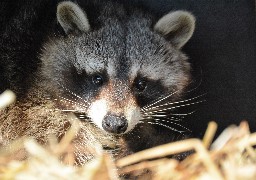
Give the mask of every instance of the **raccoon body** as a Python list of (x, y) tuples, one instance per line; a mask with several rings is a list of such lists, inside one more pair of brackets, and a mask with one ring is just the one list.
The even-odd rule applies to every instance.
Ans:
[[(52, 25), (45, 29), (45, 37), (38, 52), (37, 60), (33, 60), (37, 65), (34, 72), (29, 79), (29, 87), (25, 93), (20, 92), (22, 88), (18, 89), (18, 94), (22, 94), (15, 105), (1, 112), (1, 124), (0, 128), (2, 144), (8, 144), (12, 140), (24, 135), (32, 136), (44, 144), (51, 133), (61, 138), (70, 126), (69, 112), (75, 114), (81, 126), (76, 139), (77, 146), (89, 146), (98, 144), (104, 148), (112, 149), (117, 158), (153, 146), (185, 137), (178, 129), (172, 128), (171, 124), (186, 128), (175, 122), (173, 110), (190, 81), (190, 66), (185, 55), (180, 50), (190, 38), (194, 30), (195, 22), (193, 15), (184, 11), (173, 11), (159, 19), (146, 11), (127, 4), (114, 1), (80, 1), (76, 3), (69, 1), (59, 2), (56, 8), (56, 17), (49, 18)], [(77, 151), (78, 164), (82, 164), (92, 157), (91, 153), (84, 154)], [(159, 122), (169, 121), (171, 125), (164, 125)], [(5, 77), (14, 77), (6, 72)], [(157, 127), (163, 125), (165, 129)]]

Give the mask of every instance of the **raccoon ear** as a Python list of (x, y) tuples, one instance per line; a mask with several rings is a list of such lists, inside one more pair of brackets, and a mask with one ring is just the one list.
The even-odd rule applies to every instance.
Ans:
[(166, 15), (165, 15), (155, 24), (154, 29), (156, 31), (163, 35), (165, 38), (169, 40), (172, 44), (178, 48), (182, 48), (191, 37), (194, 31), (195, 27), (195, 18), (191, 13), (184, 11), (173, 11), (175, 12), (171, 12)]
[(70, 1), (65, 1), (60, 3), (59, 3), (57, 7), (57, 19), (60, 24), (64, 30), (66, 34), (84, 32), (86, 32), (90, 30), (90, 25), (88, 21), (86, 13), (76, 4)]

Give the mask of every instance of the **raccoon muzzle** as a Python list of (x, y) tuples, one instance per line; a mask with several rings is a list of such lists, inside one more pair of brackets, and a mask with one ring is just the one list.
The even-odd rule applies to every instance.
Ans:
[(128, 123), (127, 119), (123, 116), (120, 116), (112, 114), (107, 114), (104, 118), (102, 122), (102, 126), (104, 130), (110, 133), (116, 134), (120, 134), (125, 132), (126, 131), (128, 127)]

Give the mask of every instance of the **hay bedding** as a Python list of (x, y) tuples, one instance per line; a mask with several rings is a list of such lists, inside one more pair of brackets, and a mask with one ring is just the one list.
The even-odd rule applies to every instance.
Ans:
[[(22, 138), (13, 142), (7, 147), (1, 147), (0, 152), (0, 179), (84, 179), (89, 180), (129, 178), (162, 180), (167, 179), (179, 180), (198, 179), (210, 179), (217, 180), (222, 179), (233, 180), (256, 179), (256, 152), (253, 146), (256, 145), (256, 133), (251, 134), (247, 123), (243, 122), (238, 126), (230, 126), (212, 143), (213, 138), (216, 130), (216, 125), (213, 121), (209, 125), (203, 140), (195, 139), (189, 139), (167, 144), (139, 152), (135, 154), (125, 157), (114, 162), (110, 155), (101, 151), (97, 158), (82, 167), (78, 167), (74, 166), (74, 155), (72, 149), (72, 140), (79, 128), (75, 120), (73, 124), (67, 133), (58, 144), (54, 137), (49, 139), (49, 144), (43, 147), (32, 139), (28, 138)], [(0, 108), (3, 108), (11, 103), (15, 96), (9, 91), (0, 96)], [(172, 155), (191, 150), (195, 152), (180, 162), (174, 159), (164, 158), (168, 155)], [(23, 158), (24, 154), (28, 154), (28, 158)]]

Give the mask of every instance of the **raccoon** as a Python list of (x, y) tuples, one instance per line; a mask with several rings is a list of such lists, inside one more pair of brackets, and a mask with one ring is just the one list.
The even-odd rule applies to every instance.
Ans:
[(47, 38), (41, 43), (37, 58), (38, 65), (34, 74), (30, 86), (16, 104), (6, 109), (1, 111), (0, 139), (2, 144), (6, 145), (12, 140), (25, 135), (35, 137), (39, 142), (46, 144), (49, 134), (55, 134), (60, 140), (71, 126), (69, 113), (74, 114), (81, 127), (74, 141), (77, 148), (76, 155), (78, 164), (82, 164), (93, 158), (94, 153), (79, 151), (79, 147), (96, 147), (100, 146), (111, 151), (116, 159), (137, 151), (186, 137), (183, 133), (172, 125), (180, 127), (186, 132), (186, 128), (177, 122), (173, 110), (184, 105), (189, 100), (181, 101), (184, 92), (191, 81), (191, 69), (186, 55), (180, 50), (192, 36), (195, 26), (195, 18), (191, 13), (184, 11), (173, 11), (160, 18), (142, 8), (134, 6), (128, 3), (107, 0), (105, 1), (79, 1), (75, 2), (67, 1), (59, 2), (56, 9), (56, 21), (53, 16), (50, 28), (45, 28)]

